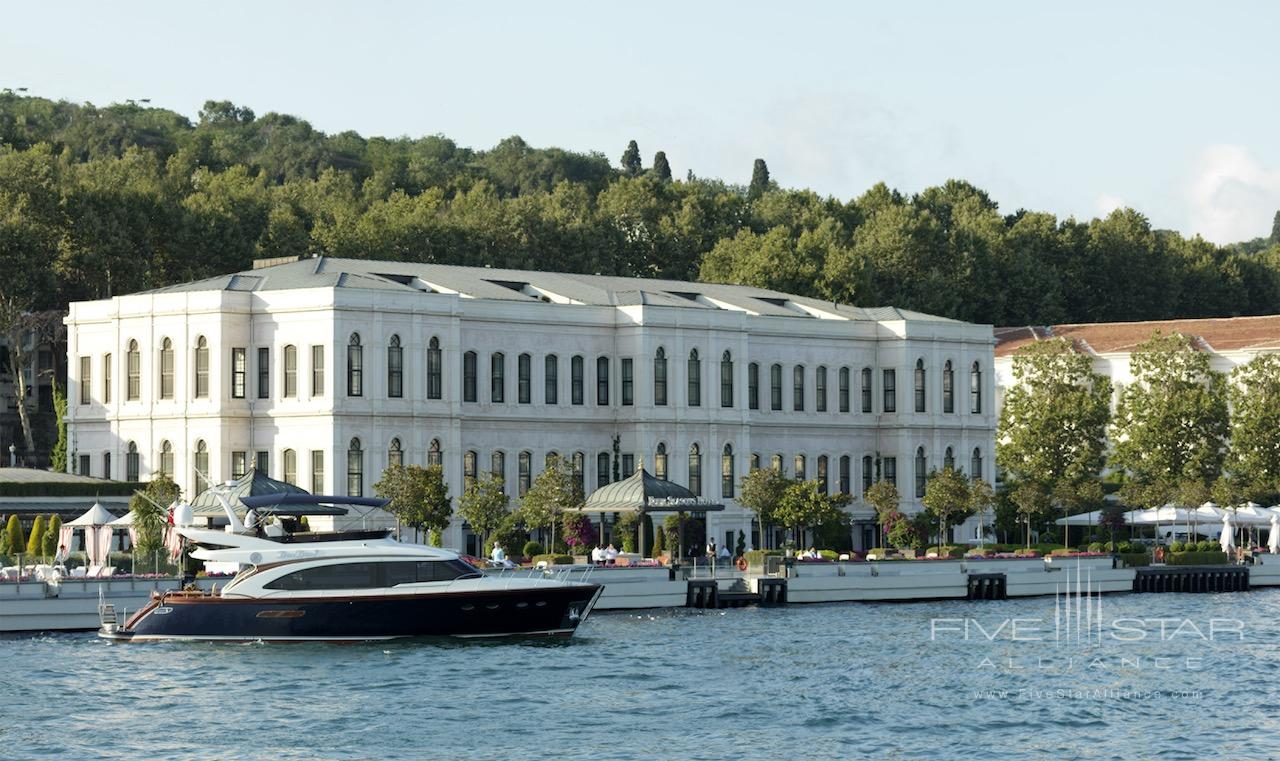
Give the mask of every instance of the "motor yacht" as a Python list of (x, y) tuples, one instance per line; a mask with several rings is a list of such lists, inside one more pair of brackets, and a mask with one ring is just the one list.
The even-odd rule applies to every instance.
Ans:
[(346, 497), (291, 494), (242, 497), (243, 505), (264, 517), (258, 525), (247, 529), (224, 496), (219, 498), (230, 521), (225, 531), (189, 526), (180, 506), (174, 528), (192, 548), (191, 556), (207, 562), (235, 563), (240, 571), (222, 588), (159, 592), (121, 625), (111, 605), (100, 605), (101, 637), (117, 641), (194, 640), (286, 642), (318, 641), (341, 642), (382, 640), (420, 636), (485, 637), (550, 635), (570, 636), (589, 615), (603, 586), (546, 575), (530, 578), (488, 575), (455, 551), (397, 541), (390, 530), (294, 531), (302, 516), (342, 515), (351, 507), (384, 507), (386, 500)]

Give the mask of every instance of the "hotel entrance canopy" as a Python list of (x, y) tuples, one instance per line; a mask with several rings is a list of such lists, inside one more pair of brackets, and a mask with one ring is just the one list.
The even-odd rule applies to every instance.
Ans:
[[(630, 477), (601, 487), (588, 496), (584, 504), (576, 510), (585, 513), (596, 513), (601, 515), (601, 529), (604, 513), (671, 513), (722, 511), (724, 505), (701, 498), (685, 487), (673, 482), (656, 478), (642, 467)], [(640, 529), (640, 553), (643, 557), (646, 553), (644, 531)], [(680, 546), (683, 551), (683, 522), (681, 522)]]

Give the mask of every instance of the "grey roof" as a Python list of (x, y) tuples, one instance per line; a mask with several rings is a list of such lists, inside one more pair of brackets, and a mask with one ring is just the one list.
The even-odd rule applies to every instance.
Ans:
[(630, 477), (601, 487), (588, 496), (580, 511), (585, 513), (624, 512), (670, 512), (679, 511), (694, 512), (723, 510), (722, 505), (704, 501), (684, 486), (654, 477), (641, 468)]
[(92, 493), (94, 486), (100, 486), (105, 483), (117, 483), (105, 479), (82, 475), (73, 474), (52, 470), (12, 467), (0, 467), (0, 483), (51, 483), (80, 484), (86, 486), (86, 494)]
[(428, 293), (455, 293), (467, 298), (521, 302), (547, 302), (607, 306), (643, 305), (695, 309), (739, 311), (756, 315), (882, 321), (900, 320), (958, 322), (947, 318), (888, 307), (865, 308), (824, 301), (753, 286), (627, 277), (376, 260), (318, 257), (287, 262), (145, 292), (156, 294), (218, 290), (265, 291), (311, 288), (345, 288)]
[[(307, 494), (305, 490), (285, 482), (273, 479), (255, 469), (251, 470), (236, 481), (227, 492), (233, 508), (239, 513), (246, 512), (239, 498), (243, 496), (251, 496), (290, 493)], [(204, 517), (223, 516), (224, 512), (221, 504), (212, 492), (206, 490), (191, 501), (193, 515)]]

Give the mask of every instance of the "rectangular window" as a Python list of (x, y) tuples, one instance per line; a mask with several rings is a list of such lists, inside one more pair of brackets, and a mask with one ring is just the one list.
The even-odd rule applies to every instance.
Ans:
[(597, 457), (597, 486), (602, 487), (610, 483), (610, 455), (606, 452), (600, 452)]
[(914, 408), (914, 412), (918, 413), (922, 413), (926, 412), (926, 372), (922, 364), (918, 363), (913, 374)]
[(325, 494), (324, 475), (324, 454), (323, 450), (312, 450), (310, 454), (311, 466), (311, 492), (314, 494)]
[(518, 404), (531, 404), (531, 358), (529, 354), (519, 354), (518, 359)]
[(174, 396), (175, 385), (174, 366), (174, 353), (170, 342), (167, 338), (163, 344), (160, 353), (160, 381), (159, 398), (165, 400), (172, 400)]
[(547, 355), (544, 362), (544, 403), (550, 405), (554, 405), (558, 403), (558, 357), (555, 355)]
[(231, 454), (231, 470), (233, 479), (237, 479), (245, 475), (247, 471), (247, 453), (244, 451), (233, 451)]
[(103, 478), (110, 479), (113, 477), (112, 468), (112, 457), (110, 452), (105, 452), (102, 459), (103, 467)]
[(473, 483), (478, 477), (478, 454), (474, 451), (470, 450), (464, 453), (463, 467), (464, 475), (464, 479), (467, 484)]
[(246, 394), (247, 352), (246, 348), (232, 348), (231, 353), (232, 376), (231, 381), (231, 397), (237, 399), (244, 399)]
[(782, 368), (780, 364), (775, 364), (770, 367), (771, 401), (771, 410), (779, 412), (782, 408)]
[(982, 398), (981, 371), (979, 365), (975, 362), (972, 368), (970, 375), (971, 414), (980, 414), (982, 411)]
[(283, 394), (284, 398), (295, 398), (297, 395), (297, 352), (295, 346), (290, 345), (283, 348), (283, 375), (284, 379)]
[(270, 348), (258, 348), (257, 353), (257, 397), (260, 399), (265, 399), (270, 397)]
[(477, 355), (474, 351), (469, 351), (464, 354), (463, 361), (463, 402), (477, 402)]
[(325, 375), (325, 354), (323, 345), (313, 345), (311, 348), (311, 397), (324, 397)]
[(518, 478), (517, 491), (518, 497), (524, 497), (531, 487), (532, 478), (531, 473), (532, 462), (531, 464), (532, 454), (526, 451), (520, 453), (518, 457)]
[(896, 370), (892, 369), (885, 369), (883, 372), (883, 412), (888, 413), (892, 413), (896, 412)]
[(85, 454), (83, 455), (79, 455), (78, 459), (79, 463), (78, 468), (78, 474), (84, 476), (91, 476), (91, 464), (90, 455)]
[(79, 404), (86, 405), (90, 403), (91, 395), (91, 357), (82, 355), (79, 359)]
[(361, 397), (363, 393), (363, 349), (358, 336), (353, 336), (348, 346), (347, 387), (347, 395), (351, 397)]
[(433, 337), (429, 343), (427, 354), (427, 398), (433, 400), (442, 399), (442, 354), (439, 344), (438, 339)]
[(598, 357), (596, 363), (597, 406), (608, 406), (610, 401), (609, 392), (609, 359), (606, 357)]
[(404, 378), (403, 355), (403, 347), (399, 344), (399, 336), (393, 336), (387, 350), (387, 377), (388, 381), (387, 392), (389, 398), (403, 398), (403, 382)]
[(628, 478), (635, 473), (635, 455), (630, 453), (621, 454), (621, 475), (623, 479)]
[(198, 341), (195, 353), (195, 381), (194, 394), (195, 398), (207, 399), (209, 395), (209, 352), (206, 340), (202, 337)]
[(734, 403), (733, 400), (733, 364), (727, 351), (721, 361), (720, 368), (720, 403), (723, 408), (732, 408)]
[(873, 484), (873, 462), (871, 456), (864, 456), (862, 459), (862, 492), (865, 494)]
[(491, 384), (491, 403), (503, 403), (505, 400), (505, 355), (500, 352), (496, 352), (491, 355), (491, 372), (490, 376)]
[(805, 408), (805, 368), (801, 365), (796, 365), (793, 370), (793, 411), (803, 411)]
[(655, 406), (666, 406), (667, 402), (667, 361), (664, 349), (659, 348), (655, 356), (654, 363), (654, 402)]
[(136, 348), (136, 342), (131, 342), (131, 348), (127, 353), (127, 392), (126, 397), (128, 401), (136, 401), (140, 399), (140, 368), (141, 364), (140, 353)]
[(255, 469), (263, 475), (269, 475), (269, 452), (265, 451), (258, 451), (255, 455)]
[(896, 457), (885, 457), (883, 460), (883, 468), (884, 480), (893, 485), (897, 486), (896, 477)]
[(129, 450), (126, 454), (126, 481), (133, 483), (139, 482), (140, 478), (140, 456), (138, 452)]
[(363, 450), (353, 448), (348, 450), (347, 457), (347, 496), (362, 496), (363, 492)]
[(292, 449), (285, 449), (282, 454), (282, 460), (283, 480), (287, 483), (293, 485), (297, 485), (297, 471), (296, 452)]
[(688, 400), (688, 405), (692, 407), (700, 406), (701, 402), (701, 363), (696, 350), (693, 350), (687, 362)]
[(821, 366), (815, 370), (815, 408), (817, 412), (827, 412), (827, 367)]
[(759, 410), (759, 365), (756, 363), (750, 363), (748, 367), (748, 405), (751, 410)]
[(839, 374), (839, 410), (842, 414), (850, 412), (850, 373), (849, 368), (845, 367), (840, 369)]
[(954, 413), (954, 372), (951, 364), (948, 360), (944, 369), (942, 378), (943, 392), (943, 412), (949, 414)]
[(634, 387), (633, 364), (632, 358), (623, 358), (621, 361), (621, 392), (622, 396), (621, 403), (624, 407), (633, 405), (634, 399)]
[(851, 458), (847, 455), (841, 457), (839, 464), (839, 493), (847, 495), (851, 493)]
[(584, 404), (584, 361), (582, 356), (574, 356), (571, 361), (571, 401), (573, 405), (580, 405)]
[(872, 402), (873, 396), (872, 381), (873, 377), (871, 368), (864, 368), (861, 372), (861, 412), (865, 414), (872, 414)]
[(110, 404), (112, 400), (113, 356), (111, 353), (103, 354), (103, 362), (102, 369), (103, 381), (102, 398), (104, 404)]

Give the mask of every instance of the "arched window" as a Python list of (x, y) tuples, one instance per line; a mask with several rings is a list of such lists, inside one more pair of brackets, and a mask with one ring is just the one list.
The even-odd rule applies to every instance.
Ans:
[(805, 379), (806, 371), (804, 365), (796, 365), (793, 369), (793, 411), (803, 411), (805, 408)]
[(544, 456), (544, 470), (550, 469), (559, 457), (558, 451), (550, 450)]
[(750, 410), (759, 410), (759, 367), (758, 363), (753, 362), (748, 365), (748, 406)]
[(943, 412), (949, 414), (955, 412), (954, 403), (954, 370), (951, 360), (947, 360), (944, 364), (942, 379)]
[(201, 439), (196, 442), (192, 463), (193, 467), (192, 492), (197, 495), (205, 491), (208, 481), (213, 476), (209, 471), (209, 454), (206, 442)]
[(926, 412), (926, 374), (923, 359), (918, 359), (915, 366), (914, 375), (914, 410), (917, 414)]
[(734, 404), (733, 398), (734, 394), (733, 369), (733, 363), (730, 352), (727, 350), (723, 352), (720, 367), (720, 405), (725, 408), (731, 408)]
[(693, 407), (700, 406), (701, 402), (701, 363), (699, 357), (698, 350), (695, 348), (690, 351), (687, 363), (688, 393), (688, 405)]
[(599, 356), (596, 361), (597, 406), (608, 406), (610, 402), (609, 383), (609, 377), (610, 365), (609, 358), (605, 356)]
[(805, 454), (796, 454), (793, 461), (794, 471), (794, 478), (801, 480), (805, 480), (807, 477), (807, 462)]
[(506, 485), (505, 464), (505, 452), (501, 450), (496, 450), (491, 453), (491, 474), (501, 482), (504, 493)]
[(364, 464), (361, 443), (358, 438), (351, 438), (347, 454), (347, 490), (348, 496), (362, 496), (363, 488)]
[(667, 359), (664, 347), (659, 347), (656, 351), (654, 358), (654, 404), (657, 406), (665, 406), (667, 403)]
[(433, 337), (429, 340), (427, 354), (427, 399), (438, 400), (442, 398), (442, 354), (438, 337)]
[(398, 437), (391, 440), (388, 449), (388, 466), (403, 466), (403, 453), (401, 441)]
[(839, 412), (846, 413), (850, 412), (850, 367), (841, 367), (839, 373)]
[(954, 470), (955, 468), (954, 452), (952, 447), (949, 446), (945, 448), (943, 465), (944, 469), (949, 469)]
[(734, 498), (735, 472), (734, 453), (731, 445), (727, 444), (723, 447), (722, 458), (722, 497), (727, 498)]
[(473, 450), (469, 450), (464, 453), (464, 460), (463, 464), (464, 474), (464, 480), (468, 483), (474, 482), (478, 476), (478, 454)]
[(391, 335), (387, 351), (388, 397), (393, 398), (403, 398), (403, 380), (404, 376), (403, 359), (403, 350), (399, 335)]
[(463, 402), (477, 402), (477, 353), (474, 351), (466, 351), (463, 357)]
[(925, 453), (923, 447), (918, 447), (915, 458), (915, 494), (916, 498), (921, 498), (925, 495), (927, 476), (926, 469), (927, 465)]
[(174, 398), (174, 354), (172, 340), (166, 337), (162, 340), (160, 354), (160, 399), (170, 400)]
[(770, 409), (774, 411), (778, 411), (782, 410), (782, 366), (776, 363), (770, 366), (770, 385), (771, 401)]
[(581, 451), (577, 451), (572, 455), (571, 462), (572, 471), (575, 479), (581, 492), (585, 494), (585, 453)]
[(980, 448), (975, 447), (972, 453), (971, 459), (970, 476), (972, 479), (977, 480), (984, 478), (982, 453)]
[(690, 446), (689, 455), (688, 470), (689, 474), (688, 479), (688, 488), (695, 496), (702, 496), (702, 458), (698, 444), (695, 443)]
[(490, 376), (491, 384), (491, 403), (503, 403), (505, 400), (505, 355), (501, 352), (495, 352), (491, 354), (491, 372)]
[(522, 497), (527, 493), (531, 486), (532, 474), (531, 476), (532, 458), (532, 453), (528, 451), (521, 451), (518, 455), (518, 496)]
[(517, 368), (517, 403), (522, 404), (531, 404), (532, 382), (531, 355), (527, 353), (518, 354)]
[(283, 369), (283, 397), (288, 398), (294, 398), (298, 397), (297, 372), (297, 350), (295, 345), (286, 345), (283, 349), (282, 365)]
[(282, 458), (283, 480), (287, 483), (293, 485), (297, 485), (297, 458), (295, 449), (285, 449), (282, 453)]
[(972, 366), (970, 377), (970, 388), (971, 414), (979, 414), (982, 412), (982, 382), (981, 378), (982, 372), (979, 362), (975, 361)]
[(771, 456), (771, 469), (777, 472), (782, 472), (783, 468), (783, 456), (781, 453), (777, 453)]
[(584, 358), (580, 355), (576, 355), (571, 358), (571, 405), (583, 405), (585, 393), (584, 388)]
[(352, 333), (349, 339), (347, 354), (347, 396), (358, 397), (363, 396), (363, 358), (361, 340), (359, 333)]
[(554, 354), (550, 354), (545, 357), (544, 366), (544, 403), (548, 405), (554, 405), (558, 404), (558, 357)]
[(207, 340), (204, 336), (199, 336), (196, 341), (194, 361), (195, 370), (194, 393), (194, 398), (209, 398), (209, 352)]
[(756, 470), (760, 468), (761, 464), (761, 457), (759, 453), (751, 453), (749, 461), (749, 470)]
[(840, 457), (839, 466), (839, 493), (846, 495), (851, 494), (851, 456), (845, 455)]
[(667, 448), (665, 444), (660, 442), (657, 446), (655, 454), (654, 469), (654, 477), (664, 481), (668, 479), (668, 461)]
[(427, 462), (428, 466), (443, 466), (443, 450), (439, 439), (432, 439), (429, 445), (427, 455)]
[(815, 411), (820, 412), (826, 412), (828, 407), (827, 378), (827, 368), (824, 366), (818, 366), (815, 371)]
[(828, 470), (829, 460), (826, 455), (821, 455), (817, 458), (816, 465), (816, 478), (819, 482), (822, 493), (829, 493), (829, 477)]
[(872, 456), (868, 455), (862, 458), (862, 492), (865, 494), (873, 484), (874, 477)]
[(136, 401), (140, 399), (140, 354), (137, 340), (130, 340), (127, 347), (126, 362), (127, 381), (126, 386), (126, 400), (131, 401)]
[(608, 452), (600, 452), (597, 456), (597, 486), (598, 488), (606, 485), (611, 482), (610, 475), (610, 456)]
[(870, 414), (873, 410), (873, 378), (872, 369), (868, 367), (864, 367), (861, 371), (861, 386), (860, 390), (861, 402), (861, 412), (865, 414)]
[(173, 448), (170, 440), (164, 440), (161, 444), (159, 456), (159, 473), (171, 479), (174, 477), (174, 465)]

